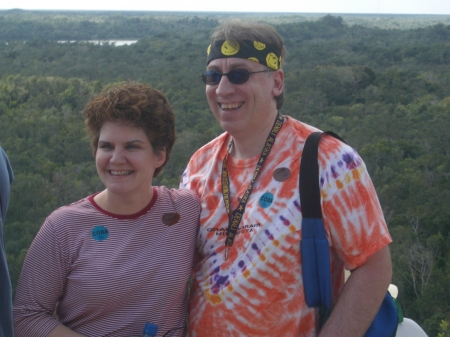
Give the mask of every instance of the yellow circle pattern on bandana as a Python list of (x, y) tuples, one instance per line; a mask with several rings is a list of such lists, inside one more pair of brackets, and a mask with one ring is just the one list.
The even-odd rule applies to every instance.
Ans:
[(223, 55), (229, 56), (237, 54), (239, 52), (240, 46), (238, 43), (231, 43), (227, 41), (224, 41), (221, 48), (221, 51)]
[(253, 42), (255, 49), (260, 50), (264, 50), (266, 47), (267, 46), (263, 43), (256, 41)]
[(269, 68), (274, 69), (278, 69), (278, 57), (273, 53), (269, 53), (266, 58), (266, 61)]
[(262, 64), (273, 70), (281, 69), (282, 65), (281, 55), (277, 55), (280, 53), (275, 48), (258, 41), (249, 40), (235, 41), (220, 40), (222, 41), (216, 41), (207, 47), (207, 64), (213, 60), (223, 58), (234, 57), (246, 59)]

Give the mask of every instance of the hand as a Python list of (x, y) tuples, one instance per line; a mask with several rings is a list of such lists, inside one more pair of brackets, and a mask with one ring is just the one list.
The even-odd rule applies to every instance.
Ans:
[(385, 296), (392, 277), (392, 268), (390, 254), (388, 246), (386, 246), (368, 258), (365, 263), (353, 271), (348, 279), (330, 316), (321, 332), (318, 337), (362, 337), (372, 322)]
[(54, 329), (53, 328), (47, 336), (48, 337), (88, 337), (84, 335), (74, 331), (62, 324), (58, 324)]

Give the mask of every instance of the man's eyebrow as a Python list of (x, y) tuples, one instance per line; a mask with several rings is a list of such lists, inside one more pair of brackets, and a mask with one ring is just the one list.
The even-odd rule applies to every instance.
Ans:
[(243, 62), (237, 62), (230, 66), (230, 69), (245, 68), (247, 68), (247, 63)]
[[(247, 69), (248, 65), (246, 62), (239, 62), (239, 61), (229, 66), (230, 70), (232, 70), (242, 68)], [(206, 69), (207, 70), (215, 70), (221, 72), (220, 67), (215, 65), (210, 66), (209, 64)]]
[(210, 66), (208, 65), (206, 69), (208, 71), (209, 70), (213, 70), (220, 71), (218, 66)]

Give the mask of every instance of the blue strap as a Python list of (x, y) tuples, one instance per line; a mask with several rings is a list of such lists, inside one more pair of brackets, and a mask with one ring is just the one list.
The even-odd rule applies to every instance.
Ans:
[[(322, 219), (322, 213), (320, 199), (319, 173), (318, 158), (318, 148), (323, 132), (313, 132), (307, 139), (304, 146), (300, 166), (299, 187), (302, 212), (302, 239), (301, 243), (302, 269), (305, 297), (306, 302), (309, 307), (318, 307), (325, 306), (329, 311), (331, 308), (331, 286), (330, 265), (329, 246)], [(332, 132), (325, 132), (341, 140), (341, 138)]]
[[(323, 133), (315, 132), (308, 137), (305, 143), (301, 159), (299, 183), (300, 199), (302, 210), (302, 238), (301, 243), (302, 273), (306, 304), (310, 307), (317, 307), (324, 310), (326, 316), (331, 312), (331, 280), (329, 247), (323, 223), (320, 196), (318, 157), (318, 146)], [(395, 337), (398, 323), (398, 316), (397, 309), (388, 291), (380, 309), (364, 337)], [(341, 140), (336, 134), (329, 131), (325, 133)], [(320, 323), (324, 323), (323, 318)]]
[(371, 325), (363, 337), (395, 337), (398, 325), (398, 312), (395, 304), (392, 297), (389, 292), (387, 292), (379, 310)]
[(331, 294), (330, 265), (329, 247), (324, 228), (322, 219), (302, 218), (302, 237), (301, 246), (302, 260), (303, 280), (305, 292), (305, 298), (306, 302), (309, 307), (318, 307), (325, 305), (331, 311), (331, 302), (330, 304)]

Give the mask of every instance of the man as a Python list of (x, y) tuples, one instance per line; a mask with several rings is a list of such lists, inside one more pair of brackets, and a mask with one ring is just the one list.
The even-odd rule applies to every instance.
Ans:
[(13, 336), (12, 317), (12, 295), (11, 284), (7, 264), (6, 256), (3, 239), (3, 226), (5, 221), (7, 208), (8, 207), (10, 192), (10, 186), (13, 180), (13, 173), (8, 159), (2, 148), (0, 146), (0, 337), (9, 337)]
[[(203, 201), (198, 242), (199, 263), (196, 267), (190, 295), (189, 336), (314, 336), (353, 337), (362, 336), (372, 321), (386, 293), (392, 274), (388, 245), (391, 241), (376, 194), (363, 162), (353, 149), (331, 137), (323, 137), (319, 148), (322, 205), (325, 227), (330, 247), (332, 285), (332, 313), (320, 333), (315, 309), (307, 306), (304, 299), (300, 251), (301, 229), (301, 209), (298, 190), (299, 165), (304, 143), (309, 134), (317, 129), (278, 113), (283, 103), (284, 74), (281, 68), (285, 52), (282, 39), (273, 27), (260, 23), (229, 21), (218, 27), (213, 34), (207, 52), (207, 70), (203, 75), (208, 103), (213, 114), (225, 132), (196, 152), (191, 159), (182, 179), (181, 187), (195, 190)], [(353, 272), (344, 287), (344, 267)]]

